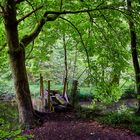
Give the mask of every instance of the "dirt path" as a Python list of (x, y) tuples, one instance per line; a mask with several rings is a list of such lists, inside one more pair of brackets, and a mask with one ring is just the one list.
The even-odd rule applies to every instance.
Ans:
[(41, 127), (30, 130), (26, 130), (26, 133), (35, 135), (34, 136), (34, 140), (140, 140), (140, 136), (138, 136), (130, 131), (125, 129), (121, 129), (104, 126), (95, 121), (87, 121), (77, 120), (74, 115), (74, 113), (69, 113), (71, 114), (65, 113), (66, 114), (60, 113), (50, 113), (45, 117), (46, 121)]

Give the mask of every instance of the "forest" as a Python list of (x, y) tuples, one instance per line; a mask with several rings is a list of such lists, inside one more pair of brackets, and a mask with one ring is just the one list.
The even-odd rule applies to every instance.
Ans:
[(140, 44), (140, 0), (0, 0), (0, 140), (68, 140), (123, 140), (127, 139), (140, 140), (140, 61), (139, 63), (140, 52), (139, 48)]

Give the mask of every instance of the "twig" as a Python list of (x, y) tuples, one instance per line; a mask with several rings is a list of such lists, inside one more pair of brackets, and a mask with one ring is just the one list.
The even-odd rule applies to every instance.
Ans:
[(60, 3), (60, 11), (62, 11), (63, 1), (64, 0), (61, 0)]
[(97, 5), (96, 9), (97, 8), (104, 4), (104, 1), (98, 5)]
[(16, 22), (19, 23), (25, 19), (30, 16), (34, 13), (44, 7), (42, 6), (41, 6), (37, 8), (31, 12), (24, 16), (20, 19)]

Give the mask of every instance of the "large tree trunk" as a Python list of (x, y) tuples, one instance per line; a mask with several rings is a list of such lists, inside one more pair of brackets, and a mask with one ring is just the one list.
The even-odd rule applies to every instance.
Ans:
[(17, 28), (16, 11), (16, 5), (14, 1), (12, 0), (6, 0), (4, 7), (5, 9), (5, 13), (4, 17), (5, 23), (5, 27), (8, 45), (9, 51), (9, 55), (12, 72), (14, 83), (15, 90), (18, 102), (19, 116), (20, 122), (26, 127), (32, 127), (34, 124), (35, 126), (35, 115), (32, 104), (31, 99), (29, 87), (26, 70), (25, 63), (25, 52), (24, 48), (19, 45), (19, 41)]
[[(133, 21), (132, 9), (131, 0), (127, 0), (127, 5), (129, 16), (129, 27), (130, 31), (131, 45), (131, 49), (133, 64), (135, 72), (136, 85), (138, 97), (140, 96), (140, 68), (138, 60), (137, 44), (137, 38), (135, 30), (134, 22)], [(138, 98), (139, 100), (139, 107), (137, 113), (140, 114), (140, 98)]]

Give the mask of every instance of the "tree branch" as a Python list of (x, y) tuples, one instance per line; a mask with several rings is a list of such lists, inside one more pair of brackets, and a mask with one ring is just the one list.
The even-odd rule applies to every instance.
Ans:
[(84, 13), (96, 11), (101, 10), (108, 10), (106, 9), (111, 10), (116, 10), (120, 12), (122, 12), (122, 11), (112, 6), (108, 6), (100, 7), (98, 6), (94, 9), (87, 9), (75, 11), (47, 11), (46, 10), (45, 15), (52, 14), (60, 15), (69, 14), (73, 14)]
[(19, 23), (25, 19), (30, 16), (34, 13), (42, 8), (44, 6), (41, 6), (37, 8), (26, 15), (22, 17), (22, 18), (17, 21), (17, 23)]
[(62, 11), (63, 1), (64, 0), (61, 0), (60, 3), (60, 11)]
[(86, 10), (72, 11), (47, 11), (46, 10), (45, 15), (52, 14), (60, 15), (67, 14), (75, 14), (82, 13), (91, 12), (96, 10), (98, 9), (89, 9), (91, 10), (87, 9)]
[[(34, 5), (33, 7), (32, 3), (28, 0), (25, 1), (29, 4), (29, 7), (30, 5), (33, 11), (34, 9)], [(35, 14), (36, 21), (37, 20), (37, 16), (35, 12), (34, 14)], [(43, 6), (44, 6), (44, 5), (43, 4)]]
[(54, 15), (56, 14), (52, 15), (47, 15), (49, 16), (44, 15), (43, 17), (36, 26), (36, 27), (33, 32), (29, 35), (26, 35), (21, 39), (20, 44), (22, 47), (25, 47), (36, 38), (42, 29), (44, 25), (47, 21), (53, 21), (57, 19), (58, 15)]

